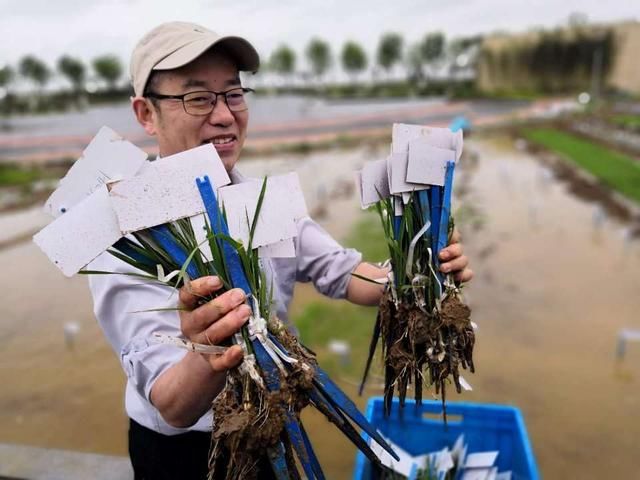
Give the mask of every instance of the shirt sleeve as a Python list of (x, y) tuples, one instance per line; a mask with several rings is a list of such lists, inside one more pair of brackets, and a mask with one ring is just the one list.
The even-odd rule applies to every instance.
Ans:
[[(158, 344), (152, 340), (152, 332), (161, 332), (175, 336), (181, 336), (178, 311), (144, 311), (149, 309), (170, 308), (177, 306), (177, 291), (163, 285), (155, 284), (135, 276), (121, 275), (90, 275), (89, 285), (93, 298), (95, 315), (109, 342), (116, 353), (129, 380), (140, 396), (150, 402), (151, 389), (156, 379), (165, 371), (183, 358), (186, 352), (170, 345)], [(132, 272), (141, 273), (108, 253), (104, 253), (90, 264), (89, 269), (121, 273)]]
[(296, 239), (296, 253), (297, 259), (296, 280), (302, 282), (312, 282), (317, 290), (328, 297), (337, 298), (345, 298), (351, 274), (362, 261), (362, 256), (357, 250), (344, 248), (335, 240), (319, 225), (309, 217), (305, 217), (298, 221), (298, 235)]

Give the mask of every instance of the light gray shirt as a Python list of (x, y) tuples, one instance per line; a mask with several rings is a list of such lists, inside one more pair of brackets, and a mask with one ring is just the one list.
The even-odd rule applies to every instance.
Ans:
[[(156, 311), (150, 312), (145, 310), (177, 306), (177, 292), (170, 288), (159, 284), (145, 282), (139, 278), (125, 275), (91, 275), (88, 280), (94, 303), (94, 313), (107, 339), (118, 356), (127, 377), (125, 396), (125, 407), (130, 418), (143, 425), (162, 434), (173, 435), (189, 430), (210, 431), (212, 427), (212, 418), (210, 412), (201, 417), (194, 425), (186, 429), (175, 428), (165, 422), (156, 408), (151, 404), (150, 395), (154, 382), (165, 371), (184, 357), (185, 351), (172, 346), (153, 342), (152, 333), (157, 331), (181, 337), (179, 316), (177, 311)], [(307, 216), (297, 222), (297, 236), (295, 242), (296, 258), (262, 259), (262, 266), (270, 283), (273, 278), (275, 311), (282, 320), (288, 321), (287, 310), (293, 295), (295, 282), (312, 282), (320, 293), (333, 298), (345, 298), (351, 273), (361, 261), (361, 254), (355, 250), (343, 248), (321, 227)], [(89, 265), (88, 269), (115, 272), (134, 272), (134, 268), (105, 252)], [(234, 184), (245, 180), (234, 170), (230, 173)]]

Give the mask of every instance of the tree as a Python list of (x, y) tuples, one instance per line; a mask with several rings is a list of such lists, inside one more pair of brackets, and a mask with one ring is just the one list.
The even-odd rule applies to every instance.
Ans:
[(314, 38), (309, 43), (305, 52), (313, 73), (317, 78), (321, 78), (329, 68), (332, 62), (331, 53), (329, 44), (318, 38)]
[(422, 54), (421, 45), (417, 44), (413, 44), (409, 49), (407, 54), (405, 58), (405, 63), (408, 74), (411, 81), (421, 81), (424, 79), (423, 66), (424, 63)]
[(385, 33), (382, 37), (379, 43), (377, 53), (377, 62), (388, 74), (391, 68), (402, 58), (403, 40), (399, 34), (393, 33)]
[(58, 60), (57, 67), (60, 73), (68, 79), (76, 91), (79, 91), (83, 89), (86, 78), (86, 70), (85, 66), (81, 60), (65, 55)]
[(0, 88), (5, 88), (3, 89), (8, 90), (8, 86), (12, 83), (15, 75), (14, 70), (9, 66), (7, 65), (0, 69)]
[(421, 44), (421, 49), (423, 60), (428, 63), (433, 62), (441, 58), (443, 54), (444, 48), (444, 35), (439, 32), (435, 33), (432, 33), (425, 36)]
[(115, 89), (116, 84), (122, 74), (123, 70), (120, 60), (116, 57), (112, 55), (106, 55), (95, 58), (92, 63), (93, 68), (98, 76), (104, 81), (106, 82), (111, 90)]
[(281, 45), (271, 54), (269, 65), (271, 70), (286, 77), (290, 76), (295, 71), (296, 56), (294, 51), (286, 45)]
[(42, 89), (47, 84), (51, 76), (51, 71), (44, 62), (32, 55), (24, 56), (19, 63), (19, 70), (21, 75), (37, 84)]
[(344, 70), (349, 74), (355, 77), (357, 74), (365, 69), (367, 65), (367, 59), (366, 54), (360, 45), (355, 42), (349, 41), (344, 46), (342, 50), (341, 59)]

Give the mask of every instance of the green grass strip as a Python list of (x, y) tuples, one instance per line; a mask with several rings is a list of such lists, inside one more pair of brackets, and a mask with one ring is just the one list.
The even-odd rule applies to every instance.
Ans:
[(640, 115), (620, 114), (622, 115), (617, 115), (612, 118), (613, 122), (618, 125), (627, 128), (636, 129), (640, 129)]
[(28, 184), (42, 177), (41, 173), (37, 170), (32, 168), (24, 168), (10, 164), (0, 164), (0, 186), (19, 186)]
[(630, 156), (610, 150), (606, 147), (593, 142), (562, 131), (545, 128), (532, 128), (523, 130), (524, 136), (529, 140), (561, 155), (589, 172), (598, 178), (604, 183), (631, 199), (640, 202), (640, 162), (636, 161)]

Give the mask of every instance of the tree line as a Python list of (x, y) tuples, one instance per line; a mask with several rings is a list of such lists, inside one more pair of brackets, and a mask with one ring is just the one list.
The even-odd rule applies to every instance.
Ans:
[[(375, 58), (370, 59), (364, 47), (356, 41), (346, 41), (336, 56), (328, 42), (316, 37), (309, 41), (303, 53), (311, 70), (306, 74), (317, 80), (321, 81), (329, 70), (335, 66), (337, 58), (344, 72), (355, 81), (369, 66), (378, 67), (388, 74), (396, 64), (403, 64), (412, 77), (424, 77), (423, 67), (442, 58), (445, 53), (446, 44), (444, 34), (438, 32), (428, 34), (419, 42), (405, 49), (405, 43), (401, 34), (389, 32), (381, 36), (375, 52)], [(86, 91), (92, 69), (94, 79), (99, 80), (107, 89), (115, 90), (122, 79), (123, 69), (121, 61), (115, 55), (106, 55), (95, 58), (88, 65), (80, 59), (67, 55), (60, 56), (55, 67), (51, 67), (34, 55), (26, 55), (14, 66), (8, 65), (0, 69), (0, 88), (4, 89), (5, 94), (10, 91), (13, 84), (25, 80), (42, 92), (50, 82), (56, 73), (68, 81), (72, 90), (79, 93)], [(282, 44), (268, 57), (268, 61), (263, 63), (261, 70), (278, 74), (286, 78), (297, 73), (298, 55), (290, 45)], [(469, 39), (453, 41), (450, 46), (455, 49), (469, 42)]]
[[(371, 66), (379, 69), (388, 75), (396, 65), (402, 64), (411, 78), (423, 78), (425, 74), (425, 67), (442, 59), (447, 53), (456, 54), (472, 44), (480, 42), (482, 37), (457, 39), (447, 44), (444, 34), (440, 32), (428, 33), (419, 42), (406, 46), (404, 39), (399, 33), (387, 32), (380, 37), (373, 58), (370, 59), (362, 45), (354, 41), (346, 41), (337, 52), (333, 52), (329, 43), (317, 37), (311, 39), (304, 49), (304, 56), (310, 67), (310, 74), (316, 81), (322, 81), (326, 73), (338, 62), (344, 72), (355, 82), (361, 74)], [(297, 54), (290, 46), (282, 44), (270, 56), (265, 69), (286, 77), (296, 73), (297, 61)]]
[[(21, 78), (28, 81), (42, 92), (49, 83), (56, 71), (71, 84), (72, 88), (75, 92), (82, 92), (86, 90), (86, 84), (90, 74), (89, 68), (82, 60), (65, 54), (57, 60), (55, 70), (34, 55), (26, 55), (19, 60), (18, 64), (14, 67), (7, 65), (0, 69), (0, 88), (5, 89), (5, 94), (11, 91), (11, 86)], [(114, 90), (123, 73), (122, 63), (115, 55), (103, 55), (93, 59), (90, 64), (95, 77), (106, 85), (108, 89)]]

